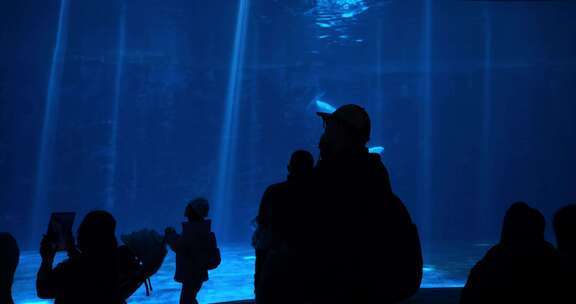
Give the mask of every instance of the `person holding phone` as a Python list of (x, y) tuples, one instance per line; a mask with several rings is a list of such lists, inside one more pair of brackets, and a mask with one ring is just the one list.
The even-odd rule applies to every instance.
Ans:
[(56, 212), (51, 214), (47, 232), (45, 236), (46, 242), (50, 244), (56, 252), (65, 251), (67, 252), (69, 257), (75, 256), (79, 253), (74, 243), (74, 238), (72, 228), (76, 214), (73, 212)]
[(117, 241), (115, 235), (116, 222), (113, 216), (105, 211), (92, 211), (84, 219), (78, 229), (76, 246), (70, 231), (67, 238), (67, 249), (69, 258), (53, 268), (55, 255), (58, 248), (51, 237), (47, 235), (42, 239), (40, 250), (42, 261), (37, 275), (36, 286), (38, 298), (47, 299), (55, 299), (54, 304), (81, 303), (101, 303), (118, 304), (125, 303), (117, 286)]

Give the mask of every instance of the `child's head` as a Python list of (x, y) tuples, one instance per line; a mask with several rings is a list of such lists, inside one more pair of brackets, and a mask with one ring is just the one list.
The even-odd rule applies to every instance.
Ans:
[(210, 209), (208, 200), (204, 198), (200, 197), (201, 198), (196, 198), (190, 201), (186, 207), (185, 211), (185, 215), (189, 221), (198, 221), (202, 220), (207, 217)]

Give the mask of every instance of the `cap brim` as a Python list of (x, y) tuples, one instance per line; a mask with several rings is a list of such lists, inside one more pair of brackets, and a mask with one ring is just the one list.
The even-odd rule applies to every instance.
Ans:
[(322, 112), (317, 112), (316, 114), (322, 118), (322, 119), (326, 120), (332, 117), (333, 116), (332, 113)]

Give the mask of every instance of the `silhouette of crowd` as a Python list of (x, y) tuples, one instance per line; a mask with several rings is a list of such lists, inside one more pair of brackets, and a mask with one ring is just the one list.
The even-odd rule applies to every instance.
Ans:
[[(288, 164), (286, 181), (269, 186), (263, 194), (255, 222), (257, 226), (252, 239), (255, 255), (254, 292), (257, 304), (310, 303), (397, 303), (409, 298), (419, 290), (423, 273), (423, 261), (418, 230), (402, 201), (393, 191), (388, 172), (378, 154), (369, 153), (366, 145), (370, 138), (371, 124), (367, 111), (356, 105), (345, 105), (330, 113), (318, 113), (324, 125), (324, 131), (319, 141), (320, 159), (316, 161), (309, 151), (299, 150), (293, 153)], [(175, 281), (182, 284), (180, 303), (198, 303), (196, 297), (204, 282), (208, 280), (208, 271), (217, 268), (222, 260), (209, 218), (209, 200), (198, 198), (190, 201), (185, 208), (181, 234), (169, 226), (163, 235), (146, 230), (123, 237), (124, 245), (119, 246), (116, 236), (116, 221), (110, 213), (99, 210), (88, 213), (79, 226), (75, 238), (70, 230), (63, 235), (68, 258), (54, 267), (54, 261), (58, 246), (52, 235), (45, 235), (40, 244), (41, 264), (37, 274), (36, 287), (38, 298), (54, 299), (56, 304), (77, 303), (124, 303), (142, 284), (151, 289), (148, 278), (158, 271), (163, 262), (167, 246), (176, 253)], [(500, 239), (471, 270), (460, 297), (461, 304), (478, 303), (576, 303), (576, 297), (571, 289), (576, 285), (576, 205), (569, 205), (559, 210), (554, 217), (553, 224), (557, 248), (545, 240), (545, 218), (538, 210), (523, 202), (511, 204), (504, 217)], [(10, 234), (2, 233), (0, 237), (0, 304), (12, 303), (11, 290), (20, 255), (16, 241)]]

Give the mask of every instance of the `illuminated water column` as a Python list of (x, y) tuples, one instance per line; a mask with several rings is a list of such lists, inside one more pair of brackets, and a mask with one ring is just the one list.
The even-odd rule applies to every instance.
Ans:
[(432, 0), (424, 0), (423, 16), (422, 43), (422, 95), (419, 126), (420, 146), (420, 162), (419, 166), (420, 174), (418, 196), (418, 209), (420, 229), (423, 239), (430, 231), (431, 227), (430, 220), (432, 216), (432, 175), (433, 143), (432, 139), (433, 133), (432, 100), (432, 64), (431, 60), (432, 56), (432, 31), (433, 27), (432, 6)]
[(214, 229), (221, 239), (228, 239), (228, 234), (227, 225), (230, 219), (230, 207), (233, 202), (231, 200), (233, 188), (232, 185), (235, 161), (235, 157), (237, 141), (238, 117), (240, 105), (242, 75), (247, 27), (247, 22), (249, 11), (249, 0), (239, 0), (233, 49), (229, 71), (229, 80), (227, 88), (227, 94), (225, 105), (222, 130), (221, 131), (220, 148), (217, 178), (213, 203), (213, 213)]
[(379, 141), (384, 140), (383, 128), (384, 118), (384, 105), (383, 82), (383, 62), (382, 55), (383, 49), (382, 45), (383, 25), (383, 21), (379, 19), (378, 23), (377, 30), (376, 63), (376, 69), (377, 73), (376, 80), (376, 98), (374, 121), (374, 125), (379, 126), (378, 128), (374, 128), (372, 138), (375, 139), (372, 143), (380, 143)]
[(122, 3), (118, 26), (117, 51), (117, 55), (115, 75), (114, 94), (110, 123), (109, 149), (110, 149), (107, 171), (106, 184), (106, 209), (110, 211), (114, 210), (116, 197), (115, 188), (117, 165), (117, 155), (119, 110), (121, 101), (122, 82), (124, 70), (124, 61), (126, 26), (126, 3)]
[(483, 86), (482, 117), (482, 130), (481, 149), (482, 153), (480, 162), (479, 193), (476, 211), (478, 216), (477, 221), (480, 230), (483, 227), (488, 227), (491, 223), (484, 222), (489, 218), (488, 214), (492, 200), (492, 187), (493, 181), (490, 177), (492, 169), (492, 135), (493, 113), (492, 90), (492, 74), (491, 70), (492, 64), (492, 23), (489, 5), (487, 3), (483, 10), (484, 18), (484, 33)]
[(37, 158), (35, 189), (32, 205), (30, 231), (31, 240), (35, 239), (41, 235), (41, 227), (44, 227), (46, 222), (43, 217), (50, 210), (47, 197), (49, 193), (50, 181), (52, 178), (52, 168), (56, 130), (58, 122), (58, 115), (60, 99), (60, 84), (62, 76), (63, 59), (64, 59), (67, 41), (67, 26), (68, 20), (69, 0), (61, 0), (59, 11), (55, 45), (53, 50), (51, 67), (49, 76), (42, 124), (40, 136), (40, 143)]

